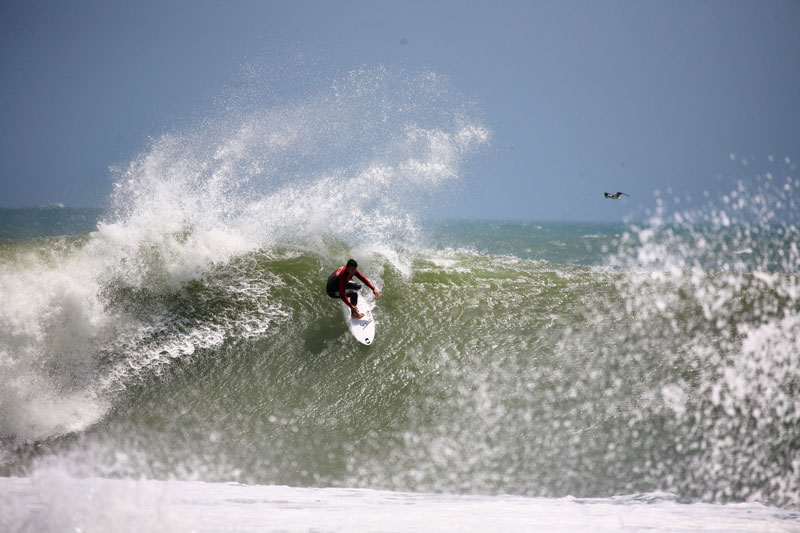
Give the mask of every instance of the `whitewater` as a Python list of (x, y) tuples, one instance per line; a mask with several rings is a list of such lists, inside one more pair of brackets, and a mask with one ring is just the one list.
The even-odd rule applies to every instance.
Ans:
[[(153, 139), (141, 153), (111, 170), (114, 190), (104, 209), (38, 208), (0, 211), (0, 530), (17, 531), (550, 531), (800, 531), (800, 256), (796, 166), (787, 158), (689, 207), (657, 192), (654, 207), (635, 222), (613, 224), (440, 220), (434, 215), (464, 182), (465, 168), (493, 143), (480, 111), (435, 73), (389, 72), (378, 67), (350, 72), (291, 98), (268, 91), (226, 96), (203, 117)], [(361, 346), (348, 335), (338, 306), (323, 293), (327, 276), (351, 256), (382, 293), (375, 311), (378, 334), (372, 346)]]

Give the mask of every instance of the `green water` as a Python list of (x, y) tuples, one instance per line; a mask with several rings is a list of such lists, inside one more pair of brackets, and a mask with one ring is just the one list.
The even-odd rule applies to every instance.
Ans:
[[(3, 474), (18, 474), (51, 457), (68, 457), (80, 474), (192, 479), (300, 486), (339, 486), (441, 492), (593, 496), (668, 490), (684, 497), (723, 501), (755, 498), (789, 505), (797, 496), (798, 413), (796, 272), (759, 274), (757, 257), (748, 258), (754, 268), (700, 271), (691, 268), (652, 270), (611, 267), (607, 247), (616, 246), (616, 260), (647, 250), (647, 243), (630, 252), (622, 245), (636, 230), (618, 226), (464, 222), (432, 225), (425, 246), (384, 248), (359, 256), (360, 270), (382, 289), (376, 308), (377, 336), (373, 346), (361, 346), (347, 334), (338, 304), (323, 294), (326, 277), (350, 251), (339, 242), (328, 243), (323, 254), (293, 244), (254, 250), (215, 265), (198, 277), (180, 282), (167, 280), (169, 257), (149, 250), (144, 278), (106, 275), (97, 296), (104, 320), (114, 320), (115, 338), (99, 326), (79, 348), (64, 352), (68, 337), (85, 334), (50, 325), (47, 333), (54, 358), (40, 361), (59, 397), (83, 400), (68, 416), (81, 415), (81, 406), (101, 407), (101, 414), (74, 430), (52, 422), (50, 435), (27, 440), (6, 431)], [(78, 239), (44, 262), (54, 269), (91, 245), (93, 239)], [(62, 309), (58, 310), (74, 328), (86, 328), (81, 310)], [(534, 243), (541, 239), (566, 241), (549, 253)], [(13, 244), (43, 252), (54, 240)], [(686, 231), (657, 240), (689, 239)], [(20, 259), (5, 250), (8, 266)], [(5, 420), (13, 420), (13, 411), (6, 407)]]

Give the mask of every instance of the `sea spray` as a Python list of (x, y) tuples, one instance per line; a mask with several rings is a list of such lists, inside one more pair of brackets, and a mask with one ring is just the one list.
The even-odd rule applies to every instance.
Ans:
[(646, 341), (661, 338), (661, 365), (677, 369), (672, 377), (662, 383), (652, 399), (664, 403), (663, 423), (673, 429), (665, 445), (673, 451), (670, 457), (648, 465), (649, 471), (669, 481), (663, 489), (690, 492), (709, 500), (753, 499), (795, 505), (800, 501), (797, 467), (800, 463), (800, 392), (797, 375), (800, 370), (800, 260), (797, 244), (800, 240), (797, 194), (800, 182), (792, 177), (793, 167), (788, 166), (760, 175), (748, 182), (738, 180), (731, 191), (697, 209), (670, 212), (661, 201), (651, 222), (624, 235), (619, 253), (612, 257), (612, 264), (629, 272), (617, 285), (626, 309), (620, 318), (626, 321), (632, 333), (625, 336), (622, 351), (632, 358), (654, 348)]

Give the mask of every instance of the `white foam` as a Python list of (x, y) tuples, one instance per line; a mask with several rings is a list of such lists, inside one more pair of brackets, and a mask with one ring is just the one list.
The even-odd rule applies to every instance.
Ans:
[(491, 496), (412, 493), (349, 488), (305, 488), (177, 481), (123, 480), (72, 477), (59, 471), (38, 472), (33, 478), (0, 478), (0, 524), (12, 531), (167, 531), (394, 531), (398, 532), (431, 531), (477, 532), (490, 531), (526, 531), (601, 532), (654, 531), (686, 532), (695, 531), (782, 532), (796, 531), (797, 513), (753, 503), (733, 504), (681, 503), (670, 493), (656, 493), (586, 499), (567, 498), (531, 498), (505, 495)]

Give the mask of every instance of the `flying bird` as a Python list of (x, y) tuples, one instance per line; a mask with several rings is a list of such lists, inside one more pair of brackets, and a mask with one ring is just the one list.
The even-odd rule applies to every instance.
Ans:
[(604, 197), (608, 199), (620, 199), (620, 196), (624, 195), (630, 197), (629, 195), (623, 192), (617, 192), (613, 194), (612, 193), (604, 192)]

